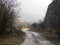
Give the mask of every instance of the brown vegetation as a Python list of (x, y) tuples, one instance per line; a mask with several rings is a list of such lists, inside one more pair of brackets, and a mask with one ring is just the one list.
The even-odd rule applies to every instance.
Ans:
[[(5, 0), (0, 0), (0, 45), (11, 45), (9, 44), (14, 45), (20, 45), (20, 42), (21, 44), (24, 39), (25, 35), (25, 33), (21, 31), (16, 29), (13, 24), (14, 24), (15, 16), (14, 10), (11, 10), (11, 9), (13, 5), (6, 5), (7, 1)], [(3, 2), (4, 1), (6, 2)]]

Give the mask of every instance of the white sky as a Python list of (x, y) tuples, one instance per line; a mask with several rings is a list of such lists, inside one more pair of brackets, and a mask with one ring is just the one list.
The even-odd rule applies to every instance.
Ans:
[[(21, 3), (20, 7), (22, 8), (19, 12), (21, 13), (17, 14), (21, 16), (19, 19), (23, 20), (21, 21), (32, 22), (36, 22), (40, 20), (43, 20), (45, 16), (47, 9), (48, 6), (51, 2), (51, 0), (18, 0), (18, 2), (22, 2)], [(18, 8), (19, 8), (19, 7), (18, 6)]]

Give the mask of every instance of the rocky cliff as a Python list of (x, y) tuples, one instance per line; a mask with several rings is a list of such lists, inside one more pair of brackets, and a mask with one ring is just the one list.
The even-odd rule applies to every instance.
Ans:
[(45, 19), (44, 21), (45, 27), (46, 28), (59, 29), (60, 29), (60, 0), (53, 0), (53, 1), (48, 7)]

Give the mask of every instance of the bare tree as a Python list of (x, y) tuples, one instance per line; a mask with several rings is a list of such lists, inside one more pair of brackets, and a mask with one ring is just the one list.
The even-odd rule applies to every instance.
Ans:
[(15, 6), (17, 5), (12, 3), (16, 0), (12, 1), (14, 0), (10, 0), (10, 3), (9, 0), (0, 0), (0, 37), (2, 34), (11, 33), (14, 29), (15, 31), (15, 27), (13, 25), (14, 21), (16, 16), (14, 12), (14, 8), (17, 7)]

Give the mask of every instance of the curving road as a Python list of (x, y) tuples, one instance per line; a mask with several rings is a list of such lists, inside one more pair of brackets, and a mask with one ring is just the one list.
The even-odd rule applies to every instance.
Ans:
[(54, 45), (54, 44), (47, 40), (42, 36), (39, 34), (35, 32), (23, 30), (26, 34), (25, 41), (20, 45)]

